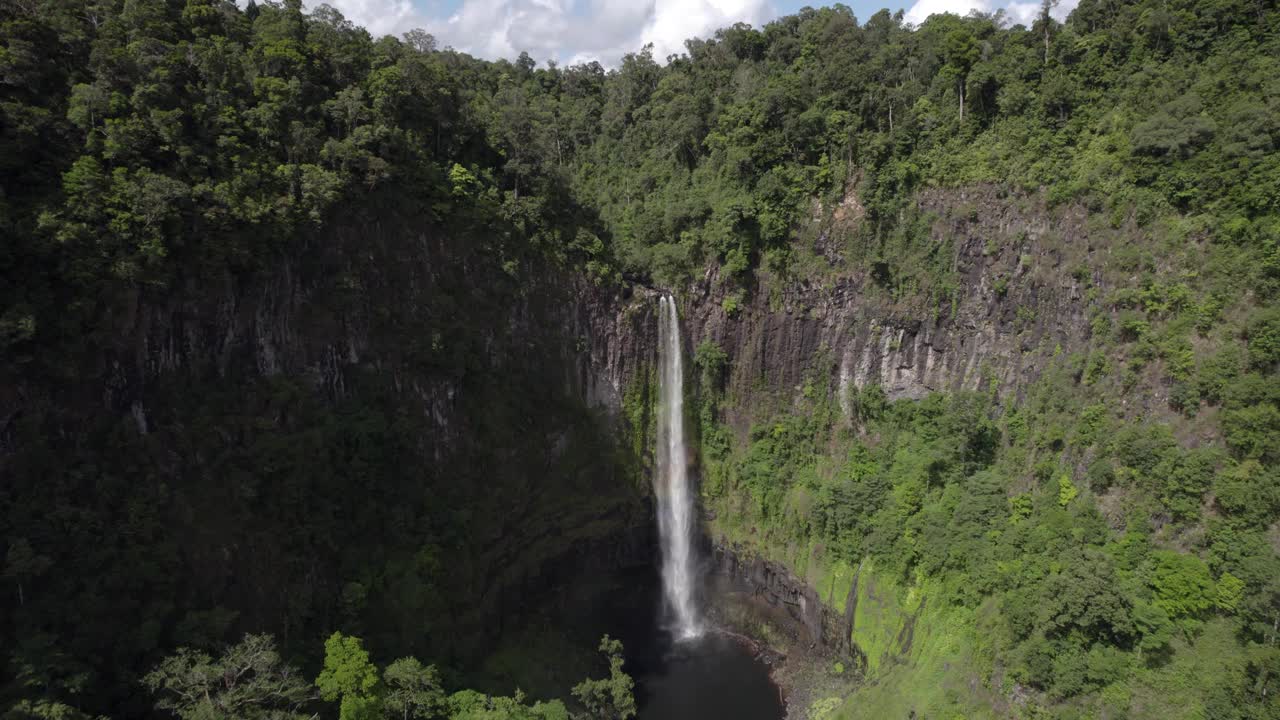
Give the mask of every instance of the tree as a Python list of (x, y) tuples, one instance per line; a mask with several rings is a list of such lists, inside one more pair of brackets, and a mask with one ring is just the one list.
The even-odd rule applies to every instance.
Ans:
[(1049, 62), (1050, 42), (1050, 32), (1053, 25), (1052, 11), (1059, 4), (1059, 0), (1042, 0), (1039, 14), (1037, 18), (1037, 24), (1040, 25), (1043, 33), (1044, 47), (1044, 64), (1047, 66)]
[(437, 717), (445, 707), (446, 699), (440, 683), (439, 674), (434, 666), (424, 666), (415, 658), (408, 657), (395, 660), (383, 670), (383, 684), (386, 690), (383, 700), (384, 715), (390, 720), (410, 720), (427, 720)]
[(586, 679), (573, 688), (572, 694), (586, 709), (589, 717), (595, 720), (626, 720), (635, 716), (637, 711), (634, 695), (634, 680), (623, 671), (622, 642), (605, 635), (601, 640), (599, 651), (607, 657), (610, 668), (610, 674), (608, 678), (596, 680)]
[(1269, 470), (1254, 459), (1238, 463), (1232, 463), (1213, 478), (1215, 500), (1219, 508), (1233, 516), (1239, 523), (1261, 527), (1271, 522), (1280, 506), (1280, 479), (1275, 468)]
[(1214, 605), (1216, 587), (1208, 568), (1197, 556), (1171, 551), (1158, 551), (1154, 554), (1155, 566), (1151, 583), (1155, 593), (1155, 603), (1173, 619), (1197, 617)]
[(6, 720), (109, 720), (104, 717), (95, 718), (74, 707), (55, 701), (45, 699), (43, 700), (20, 700), (7, 710), (0, 713), (0, 717)]
[(1201, 99), (1196, 94), (1187, 94), (1165, 105), (1147, 119), (1134, 127), (1131, 135), (1134, 153), (1156, 157), (1169, 161), (1187, 157), (1210, 141), (1216, 132), (1216, 123), (1205, 113)]
[(956, 77), (959, 100), (959, 120), (963, 124), (964, 114), (966, 83), (969, 72), (980, 55), (980, 49), (977, 42), (971, 32), (966, 27), (957, 27), (946, 34), (943, 44), (943, 54), (946, 59), (947, 65), (944, 69), (949, 71)]
[(1166, 647), (1173, 636), (1174, 627), (1167, 613), (1158, 604), (1140, 602), (1134, 605), (1133, 614), (1134, 623), (1140, 635), (1137, 645), (1139, 653), (1151, 653), (1158, 652)]
[(15, 538), (10, 543), (5, 557), (4, 576), (13, 580), (16, 585), (18, 603), (20, 607), (26, 604), (27, 594), (24, 588), (24, 582), (28, 582), (41, 575), (53, 565), (52, 561), (47, 557), (36, 552), (26, 538)]
[(381, 716), (381, 690), (377, 669), (371, 662), (359, 639), (335, 631), (325, 642), (325, 655), (323, 669), (315, 681), (323, 699), (330, 702), (340, 700), (340, 720), (375, 720)]
[(569, 714), (561, 701), (538, 702), (531, 706), (525, 705), (523, 693), (518, 690), (513, 697), (488, 696), (473, 690), (465, 690), (452, 694), (448, 700), (448, 717), (452, 720), (569, 720)]
[(155, 708), (171, 712), (184, 720), (209, 720), (213, 718), (234, 718), (245, 720), (286, 720), (312, 717), (303, 712), (302, 708), (315, 698), (313, 690), (295, 669), (283, 663), (270, 635), (246, 635), (244, 639), (215, 660), (205, 653), (183, 648), (164, 660), (143, 678), (143, 684), (158, 697)]
[(1224, 572), (1219, 578), (1216, 585), (1214, 602), (1218, 608), (1227, 612), (1235, 612), (1239, 607), (1244, 596), (1245, 582), (1228, 572)]
[(1058, 496), (1058, 502), (1060, 506), (1065, 507), (1069, 505), (1078, 495), (1078, 490), (1070, 478), (1069, 474), (1063, 473), (1058, 480), (1059, 491)]
[(437, 48), (437, 42), (434, 36), (421, 29), (412, 29), (404, 34), (405, 43), (409, 45), (416, 52), (424, 54), (434, 52)]
[(1280, 362), (1280, 308), (1269, 308), (1258, 313), (1251, 319), (1247, 328), (1247, 344), (1250, 364), (1263, 371), (1273, 370)]
[(1116, 581), (1115, 569), (1109, 557), (1100, 551), (1090, 548), (1067, 557), (1062, 572), (1051, 577), (1044, 583), (1043, 609), (1045, 633), (1051, 636), (1064, 636), (1078, 631), (1088, 638), (1115, 642), (1131, 637), (1134, 629), (1131, 617), (1132, 600), (1124, 594)]

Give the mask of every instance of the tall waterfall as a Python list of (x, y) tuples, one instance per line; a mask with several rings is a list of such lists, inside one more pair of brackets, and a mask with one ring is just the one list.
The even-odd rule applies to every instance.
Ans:
[(662, 576), (667, 603), (673, 615), (677, 638), (688, 639), (702, 635), (702, 627), (696, 602), (696, 564), (693, 552), (695, 503), (688, 476), (688, 462), (684, 426), (682, 353), (677, 310), (674, 299), (663, 296), (660, 301), (659, 336), (659, 376), (660, 410), (658, 418), (657, 476), (655, 482), (662, 553)]

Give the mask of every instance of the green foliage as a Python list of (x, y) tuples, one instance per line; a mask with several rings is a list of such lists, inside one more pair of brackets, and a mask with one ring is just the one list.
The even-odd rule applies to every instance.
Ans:
[(719, 389), (723, 382), (728, 356), (719, 345), (710, 340), (704, 340), (696, 349), (694, 359), (695, 366), (700, 370), (700, 380), (699, 387), (714, 391)]
[(1174, 626), (1167, 612), (1158, 604), (1140, 602), (1135, 604), (1133, 615), (1135, 627), (1139, 633), (1140, 637), (1137, 647), (1140, 652), (1149, 653), (1157, 653), (1165, 649), (1173, 636)]
[(1271, 403), (1261, 403), (1254, 405), (1230, 407), (1224, 410), (1221, 423), (1228, 443), (1242, 458), (1275, 460), (1280, 454), (1273, 440), (1280, 431), (1280, 408)]
[(637, 709), (634, 693), (634, 680), (623, 671), (622, 642), (605, 635), (601, 640), (599, 650), (608, 660), (610, 673), (608, 678), (596, 680), (591, 679), (585, 680), (574, 687), (571, 694), (585, 707), (588, 717), (596, 720), (625, 720), (636, 716)]
[(424, 666), (414, 658), (401, 658), (388, 665), (383, 672), (383, 685), (386, 689), (383, 699), (384, 712), (391, 717), (424, 720), (438, 715), (445, 707), (445, 697), (441, 687), (439, 675), (434, 666)]
[[(820, 393), (754, 427), (747, 442), (706, 466), (727, 478), (710, 495), (718, 532), (776, 553), (778, 547), (822, 547), (826, 560), (862, 564), (859, 589), (869, 582), (867, 566), (918, 588), (905, 596), (933, 607), (958, 608), (989, 617), (990, 661), (1002, 663), (1015, 681), (1040, 691), (1038, 702), (1049, 708), (1101, 702), (1128, 709), (1133, 697), (1114, 688), (1145, 688), (1151, 672), (1174, 656), (1220, 613), (1242, 628), (1252, 622), (1249, 597), (1269, 608), (1266, 574), (1278, 566), (1275, 552), (1261, 545), (1260, 523), (1274, 522), (1278, 509), (1268, 463), (1208, 447), (1185, 449), (1169, 424), (1126, 416), (1107, 401), (1110, 379), (1093, 388), (1083, 382), (1087, 358), (1060, 355), (1019, 403), (1000, 408), (989, 396), (960, 394), (886, 403), (867, 418), (859, 436), (844, 435), (814, 412)], [(883, 593), (875, 589), (859, 601), (854, 640), (868, 656), (868, 671), (878, 684), (896, 676), (893, 642), (901, 642), (902, 627), (888, 627), (881, 638), (866, 629), (877, 625), (871, 604)], [(1212, 553), (1161, 548), (1159, 529), (1215, 527)], [(1229, 380), (1224, 402), (1266, 395), (1262, 388)], [(1205, 498), (1212, 496), (1226, 519), (1217, 526), (1206, 518)], [(1085, 493), (1066, 468), (1082, 468), (1092, 493)], [(859, 690), (845, 708), (854, 708), (877, 694)], [(745, 515), (746, 533), (721, 517)], [(1244, 577), (1245, 567), (1257, 567), (1259, 585)], [(1113, 530), (1117, 515), (1130, 518), (1124, 531)], [(1259, 623), (1251, 636), (1262, 639), (1270, 633)], [(1103, 518), (1101, 495), (1106, 495), (1111, 521)], [(925, 631), (917, 618), (912, 628), (917, 638)], [(1254, 696), (1245, 706), (1258, 710), (1260, 698)], [(925, 662), (913, 653), (904, 666)], [(921, 683), (918, 669), (902, 671)]]
[(833, 717), (833, 713), (839, 708), (842, 703), (842, 699), (838, 697), (828, 697), (814, 700), (808, 710), (808, 717), (818, 720), (827, 720), (827, 718)]
[(463, 690), (450, 696), (448, 702), (449, 709), (448, 716), (449, 720), (568, 720), (569, 714), (561, 701), (537, 702), (530, 706), (524, 704), (524, 696), (518, 690), (514, 697), (487, 696), (472, 690)]
[(1215, 585), (1208, 568), (1200, 559), (1192, 555), (1166, 551), (1157, 551), (1153, 556), (1155, 566), (1151, 582), (1155, 593), (1155, 603), (1173, 619), (1198, 617), (1214, 605), (1216, 592)]
[(229, 648), (220, 658), (214, 659), (205, 653), (184, 648), (167, 658), (142, 679), (149, 691), (158, 696), (155, 708), (171, 712), (184, 720), (204, 720), (220, 717), (259, 719), (306, 718), (303, 708), (315, 698), (310, 686), (294, 669), (283, 663), (276, 650), (273, 639), (266, 635), (246, 635), (241, 642)]
[(1258, 314), (1250, 323), (1247, 333), (1248, 349), (1250, 363), (1255, 367), (1261, 369), (1273, 369), (1280, 361), (1280, 309), (1272, 308)]
[(1224, 572), (1217, 581), (1214, 602), (1217, 607), (1227, 612), (1235, 612), (1240, 606), (1246, 586), (1244, 582), (1229, 572)]
[[(596, 63), (539, 68), (531, 58), (488, 63), (437, 46), (425, 32), (377, 40), (326, 6), (304, 14), (301, 3), (23, 1), (0, 4), (0, 268), (0, 372), (22, 400), (5, 428), (4, 552), (6, 687), (22, 712), (51, 715), (124, 703), (140, 669), (178, 643), (215, 648), (235, 623), (272, 621), (305, 639), (339, 615), (377, 646), (456, 639), (473, 598), (450, 594), (493, 565), (473, 540), (504, 535), (512, 523), (498, 508), (527, 507), (529, 524), (564, 515), (575, 529), (600, 516), (597, 485), (545, 493), (546, 447), (571, 437), (554, 476), (613, 477), (614, 464), (640, 462), (652, 441), (653, 377), (638, 372), (623, 394), (633, 445), (618, 453), (588, 415), (547, 390), (560, 376), (523, 373), (525, 345), (503, 342), (508, 309), (539, 269), (676, 286), (711, 277), (726, 315), (741, 316), (750, 293), (818, 279), (836, 263), (892, 302), (948, 311), (964, 278), (948, 222), (975, 223), (984, 207), (938, 218), (916, 190), (992, 184), (1090, 213), (1089, 243), (987, 244), (990, 262), (1010, 261), (991, 285), (1029, 342), (1050, 318), (1023, 299), (1042, 286), (1046, 244), (1087, 293), (1092, 344), (1074, 367), (1063, 361), (1007, 408), (967, 392), (892, 403), (876, 385), (850, 393), (853, 428), (837, 427), (827, 377), (805, 377), (799, 404), (757, 409), (745, 445), (720, 423), (728, 358), (710, 346), (697, 353), (706, 500), (746, 538), (828, 552), (848, 569), (869, 556), (897, 578), (926, 577), (946, 608), (996, 607), (992, 649), (1017, 677), (1052, 697), (1141, 698), (1146, 676), (1127, 654), (1195, 667), (1196, 642), (1251, 643), (1202, 714), (1258, 714), (1276, 684), (1277, 560), (1268, 533), (1279, 511), (1280, 211), (1280, 57), (1274, 3), (1081, 2), (1068, 21), (1008, 26), (992, 15), (935, 16), (913, 28), (887, 10), (858, 21), (846, 6), (804, 10), (760, 28), (726, 28), (665, 65), (644, 49), (608, 71)], [(170, 374), (211, 307), (243, 324), (240, 288), (279, 288), (279, 274), (302, 277), (309, 338), (367, 324), (378, 352), (324, 371), (323, 389), (289, 368), (265, 381), (226, 356)], [(565, 706), (459, 692), (442, 701), (431, 669), (404, 663), (378, 677), (358, 641), (340, 635), (321, 685), (345, 717), (452, 712), (470, 717), (564, 717)], [(191, 650), (151, 677), (179, 715), (219, 713), (261, 678), (294, 678), (270, 651), (232, 688), (212, 688), (221, 661)], [(396, 360), (430, 371), (461, 416), (457, 455), (442, 459), (421, 405), (395, 400), (423, 378), (367, 374)], [(387, 223), (387, 234), (421, 239), (451, 260), (426, 283), (406, 280), (404, 248), (342, 241), (347, 226)], [(818, 226), (841, 260), (818, 265), (800, 238)], [(279, 705), (242, 711), (292, 713), (300, 696), (291, 679)], [(1181, 644), (1169, 628), (1203, 622), (1213, 632)], [(175, 704), (192, 687), (209, 688), (205, 706)], [(423, 285), (429, 292), (390, 299), (377, 290)], [(1183, 418), (1167, 419), (1151, 398), (1166, 397)], [(1096, 240), (1099, 260), (1069, 255)]]
[(1214, 484), (1214, 492), (1217, 505), (1237, 521), (1247, 526), (1261, 527), (1270, 521), (1280, 510), (1280, 488), (1273, 468), (1269, 471), (1256, 461), (1248, 460), (1240, 463), (1234, 463), (1216, 476)]
[(652, 368), (636, 374), (625, 390), (623, 400), (623, 410), (627, 421), (635, 456), (642, 458), (646, 456), (656, 434), (656, 406), (657, 400), (656, 373)]
[(1212, 139), (1216, 128), (1212, 120), (1203, 113), (1202, 104), (1196, 95), (1187, 95), (1170, 103), (1146, 120), (1135, 126), (1132, 132), (1132, 144), (1135, 152), (1170, 159), (1186, 158)]
[[(563, 701), (527, 703), (519, 690), (511, 697), (489, 696), (468, 688), (446, 695), (435, 666), (425, 666), (415, 658), (405, 657), (392, 662), (379, 673), (358, 638), (335, 633), (325, 642), (325, 667), (315, 682), (324, 701), (340, 701), (339, 717), (394, 720), (567, 720), (571, 717)], [(250, 635), (217, 659), (185, 648), (160, 663), (143, 681), (149, 690), (159, 696), (156, 707), (185, 719), (234, 718), (291, 718), (316, 717), (300, 712), (303, 706), (317, 699), (295, 670), (280, 662), (270, 635)], [(622, 643), (605, 636), (599, 645), (610, 664), (610, 677), (603, 680), (584, 680), (572, 692), (586, 708), (586, 714), (572, 717), (624, 720), (635, 716), (634, 682), (622, 669)], [(74, 720), (87, 717), (69, 708), (61, 709), (47, 704), (31, 706), (30, 716)]]
[(744, 299), (744, 293), (739, 290), (726, 295), (722, 302), (722, 309), (725, 314), (730, 317), (736, 317), (742, 307)]
[(325, 641), (324, 667), (315, 682), (323, 699), (330, 701), (340, 700), (340, 720), (371, 720), (381, 715), (381, 691), (377, 670), (371, 662), (359, 639), (336, 632)]
[(1069, 505), (1076, 497), (1079, 491), (1072, 482), (1069, 476), (1064, 474), (1059, 477), (1058, 482), (1059, 487), (1058, 502), (1060, 506), (1065, 507)]

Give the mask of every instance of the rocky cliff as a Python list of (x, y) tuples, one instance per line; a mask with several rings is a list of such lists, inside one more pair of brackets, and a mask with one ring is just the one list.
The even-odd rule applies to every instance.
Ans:
[[(861, 215), (849, 207), (817, 220), (815, 251), (825, 253), (831, 264), (815, 279), (763, 275), (741, 305), (725, 301), (738, 290), (712, 272), (682, 294), (682, 321), (687, 353), (709, 340), (727, 353), (724, 417), (741, 432), (771, 413), (789, 408), (816, 387), (826, 389), (848, 419), (852, 392), (876, 385), (892, 400), (963, 390), (994, 390), (1002, 397), (1017, 396), (1036, 379), (1051, 356), (1090, 350), (1092, 333), (1086, 295), (1104, 293), (1108, 286), (1107, 265), (1114, 239), (1112, 230), (1086, 226), (1086, 210), (1080, 206), (1049, 207), (1041, 195), (1016, 195), (998, 187), (978, 186), (962, 190), (929, 190), (917, 196), (916, 209), (927, 225), (927, 242), (946, 255), (957, 283), (943, 303), (930, 304), (919, 296), (896, 297), (878, 283), (874, 269), (842, 261), (841, 254), (855, 250), (833, 239), (838, 236), (854, 244)], [(580, 324), (591, 337), (591, 359), (585, 366), (592, 402), (615, 409), (627, 383), (643, 377), (638, 369), (653, 361), (656, 338), (653, 311), (658, 291), (635, 287), (621, 294), (596, 293), (580, 308), (590, 316)], [(823, 607), (819, 595), (790, 569), (717, 542), (714, 567), (747, 581), (774, 604), (788, 607), (812, 638), (847, 643), (847, 619)]]
[[(0, 369), (0, 467), (13, 523), (4, 533), (30, 543), (39, 567), (59, 567), (24, 579), (23, 598), (4, 592), (0, 608), (26, 626), (43, 626), (76, 657), (113, 656), (116, 668), (148, 667), (155, 645), (208, 644), (242, 631), (273, 632), (288, 646), (313, 651), (318, 637), (337, 628), (360, 634), (381, 651), (447, 660), (475, 658), (509, 625), (556, 598), (579, 577), (649, 564), (653, 549), (647, 481), (619, 418), (624, 388), (649, 360), (644, 311), (624, 310), (614, 295), (534, 257), (510, 257), (508, 247), (450, 235), (423, 218), (385, 210), (357, 211), (305, 237), (282, 242), (276, 261), (266, 270), (186, 277), (168, 287), (128, 287), (102, 301), (101, 323), (62, 356), (11, 358)], [(57, 596), (59, 613), (29, 600)]]
[[(857, 229), (830, 219), (815, 233), (833, 261), (822, 277), (806, 280), (764, 276), (741, 305), (730, 301), (735, 289), (712, 273), (686, 295), (684, 322), (690, 350), (709, 340), (727, 355), (722, 417), (742, 438), (751, 426), (781, 411), (812, 406), (814, 392), (825, 392), (850, 424), (856, 392), (875, 385), (890, 399), (921, 398), (930, 393), (980, 389), (1008, 399), (1018, 398), (1039, 376), (1051, 358), (1064, 353), (1086, 353), (1093, 347), (1088, 301), (1109, 287), (1108, 260), (1114, 236), (1086, 225), (1082, 207), (1048, 208), (1040, 197), (1008, 195), (995, 188), (979, 187), (961, 191), (928, 191), (917, 197), (917, 210), (927, 226), (927, 241), (947, 256), (956, 285), (940, 302), (922, 301), (922, 295), (897, 296), (878, 281), (874, 268), (841, 262), (830, 236)], [(821, 548), (773, 548), (753, 544), (751, 530), (730, 540), (712, 530), (710, 551), (715, 571), (743, 586), (800, 647), (816, 645), (860, 667), (911, 651), (911, 630), (923, 606), (882, 619), (884, 595), (859, 584), (862, 569), (822, 557)]]
[[(175, 635), (238, 627), (305, 636), (341, 625), (400, 651), (475, 654), (508, 622), (554, 596), (577, 575), (647, 563), (653, 555), (646, 460), (656, 342), (656, 289), (600, 287), (532, 258), (505, 258), (505, 249), (450, 237), (422, 218), (368, 211), (286, 245), (269, 271), (186, 278), (173, 287), (132, 289), (104, 301), (103, 322), (75, 354), (45, 365), (8, 363), (0, 403), (5, 469), (19, 479), (12, 496), (36, 518), (87, 502), (105, 502), (120, 534), (81, 527), (66, 530), (107, 554), (48, 558), (70, 569), (64, 578), (46, 577), (28, 590), (82, 598), (87, 615), (102, 588), (89, 584), (88, 564), (126, 561), (149, 567), (157, 578), (125, 616), (169, 618), (155, 631)], [(678, 292), (687, 350), (711, 340), (728, 354), (726, 419), (739, 430), (802, 396), (815, 380), (848, 412), (852, 389), (878, 384), (892, 399), (995, 385), (1001, 393), (1018, 393), (1052, 353), (1084, 349), (1089, 336), (1082, 285), (1104, 281), (1088, 268), (1092, 250), (1081, 211), (978, 187), (968, 192), (925, 192), (917, 201), (938, 253), (948, 253), (958, 284), (944, 305), (895, 296), (858, 263), (843, 262), (838, 237), (857, 238), (858, 212), (835, 212), (821, 221), (813, 251), (830, 262), (824, 273), (805, 278), (763, 275), (740, 308), (725, 301), (734, 288), (713, 275)], [(753, 559), (746, 552), (718, 555), (725, 570), (751, 579), (815, 638), (847, 651), (849, 621), (783, 567)], [(33, 523), (11, 529), (40, 551), (43, 534), (61, 531)], [(49, 487), (38, 479), (72, 466)], [(133, 462), (112, 465), (122, 448)]]
[[(802, 393), (806, 382), (825, 379), (847, 415), (850, 390), (878, 384), (890, 399), (919, 398), (929, 393), (996, 388), (1002, 393), (1016, 393), (1037, 377), (1044, 360), (1055, 353), (1088, 349), (1090, 326), (1083, 301), (1087, 283), (1102, 282), (1102, 274), (1088, 269), (1100, 254), (1090, 243), (1082, 208), (1048, 209), (1040, 197), (1008, 197), (995, 188), (980, 187), (962, 191), (927, 191), (917, 198), (918, 209), (928, 220), (928, 242), (947, 255), (957, 282), (950, 296), (929, 306), (921, 297), (894, 298), (867, 268), (842, 269), (837, 261), (821, 279), (791, 281), (766, 275), (742, 307), (728, 313), (724, 301), (731, 287), (710, 276), (692, 289), (686, 310), (687, 332), (694, 347), (706, 339), (718, 344), (728, 353), (730, 417), (740, 427), (751, 421), (754, 409), (776, 409)], [(819, 229), (821, 241), (832, 235), (850, 236), (859, 221), (832, 219)]]
[(708, 545), (712, 571), (747, 593), (766, 620), (786, 634), (788, 639), (795, 647), (808, 648), (820, 647), (835, 654), (845, 656), (855, 655), (860, 651), (851, 641), (858, 585), (856, 575), (841, 610), (828, 605), (815, 588), (784, 564), (766, 559), (748, 548), (735, 547), (722, 541), (714, 541)]

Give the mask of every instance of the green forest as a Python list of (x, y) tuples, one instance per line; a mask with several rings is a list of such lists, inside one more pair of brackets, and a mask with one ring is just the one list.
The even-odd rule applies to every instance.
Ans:
[[(814, 557), (831, 573), (870, 567), (884, 582), (930, 598), (921, 616), (970, 646), (962, 660), (983, 692), (962, 690), (940, 658), (911, 675), (864, 646), (860, 673), (883, 680), (811, 709), (810, 717), (906, 717), (884, 694), (920, 697), (921, 717), (1280, 718), (1280, 16), (1274, 0), (1083, 0), (1062, 24), (1045, 7), (1030, 28), (999, 15), (936, 15), (915, 28), (888, 10), (860, 19), (843, 5), (803, 10), (760, 27), (730, 26), (666, 59), (640, 47), (614, 67), (474, 59), (419, 31), (377, 39), (326, 5), (305, 11), (300, 0), (10, 0), (0, 7), (0, 718), (630, 718), (637, 710), (617, 639), (600, 642), (592, 676), (555, 697), (531, 697), (473, 673), (490, 642), (471, 632), (506, 606), (481, 586), (530, 541), (502, 523), (508, 510), (591, 534), (640, 508), (648, 462), (650, 388), (629, 387), (618, 438), (595, 410), (564, 396), (556, 328), (530, 340), (506, 320), (511, 305), (554, 306), (559, 294), (664, 289), (692, 304), (696, 285), (714, 286), (718, 312), (749, 323), (752, 303), (778, 303), (785, 289), (866, 277), (865, 296), (905, 317), (947, 318), (967, 288), (919, 193), (985, 188), (1010, 204), (1034, 197), (1051, 213), (1084, 213), (1091, 247), (1064, 270), (1080, 287), (1090, 330), (1087, 346), (1062, 349), (1014, 394), (990, 387), (893, 401), (875, 384), (843, 392), (815, 371), (793, 403), (789, 388), (770, 388), (778, 402), (747, 407), (727, 380), (734, 357), (706, 338), (689, 354), (702, 496), (716, 534), (803, 568)], [(223, 298), (262, 286), (266, 304), (296, 305), (303, 334), (343, 336), (354, 316), (387, 348), (375, 361), (332, 358), (350, 373), (268, 372), (239, 356), (181, 360), (194, 349), (154, 344), (147, 308), (189, 312), (189, 333), (217, 336), (255, 312)], [(450, 426), (406, 408), (421, 384), (413, 371), (440, 384), (464, 420)], [(421, 244), (429, 283), (395, 242), (359, 234), (368, 227)], [(1029, 254), (994, 289), (1006, 301), (1037, 273)], [(313, 282), (304, 303), (270, 287), (289, 272)], [(1008, 310), (1023, 327), (1038, 320), (1025, 306)], [(853, 204), (858, 222), (826, 222)], [(957, 222), (991, 210), (974, 203)]]

